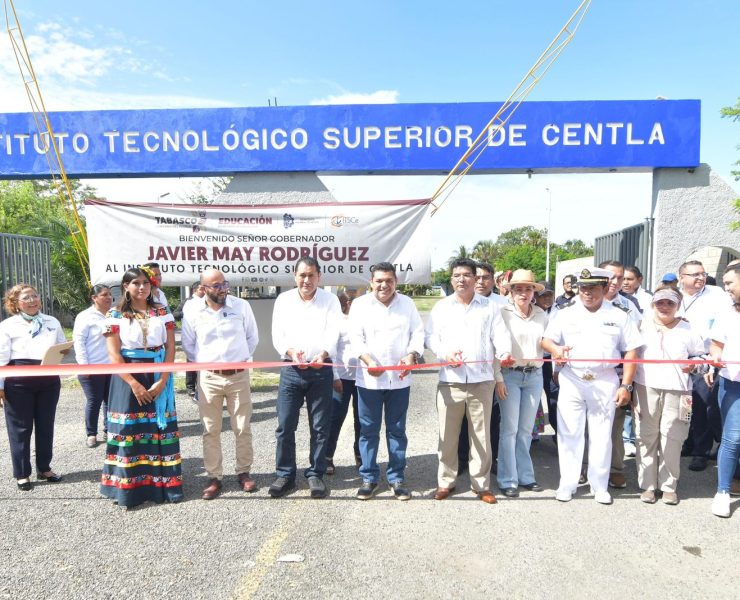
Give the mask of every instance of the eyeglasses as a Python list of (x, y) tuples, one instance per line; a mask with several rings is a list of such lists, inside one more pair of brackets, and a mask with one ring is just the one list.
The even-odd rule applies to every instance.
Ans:
[(699, 272), (695, 273), (684, 273), (683, 276), (692, 278), (697, 279), (704, 279), (709, 275), (705, 272)]
[(26, 302), (31, 302), (39, 299), (39, 295), (25, 295), (20, 297), (19, 296), (19, 301)]
[(230, 284), (228, 281), (224, 281), (224, 282), (216, 284), (210, 285), (205, 285), (204, 283), (203, 287), (209, 288), (218, 291), (227, 290), (230, 288)]

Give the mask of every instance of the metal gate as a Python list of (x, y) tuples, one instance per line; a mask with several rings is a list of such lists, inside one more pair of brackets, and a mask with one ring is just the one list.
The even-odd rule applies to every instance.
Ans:
[(600, 236), (595, 239), (595, 265), (610, 260), (616, 260), (627, 266), (637, 266), (643, 274), (644, 280), (644, 285), (648, 286), (652, 275), (652, 219), (646, 219), (643, 223), (632, 226), (619, 231)]
[[(52, 306), (51, 263), (50, 241), (44, 238), (0, 233), (0, 292), (4, 296), (6, 290), (18, 283), (26, 283), (35, 287), (39, 293), (42, 303), (42, 313), (51, 314)], [(3, 318), (7, 318), (4, 307), (0, 305), (0, 314)]]

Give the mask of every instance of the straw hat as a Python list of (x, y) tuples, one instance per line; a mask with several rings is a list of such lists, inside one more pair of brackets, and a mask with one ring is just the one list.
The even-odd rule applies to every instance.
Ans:
[(536, 281), (532, 271), (523, 269), (517, 269), (512, 274), (510, 280), (502, 284), (507, 288), (511, 288), (517, 284), (524, 285), (529, 285), (533, 286), (535, 293), (544, 290), (544, 286)]

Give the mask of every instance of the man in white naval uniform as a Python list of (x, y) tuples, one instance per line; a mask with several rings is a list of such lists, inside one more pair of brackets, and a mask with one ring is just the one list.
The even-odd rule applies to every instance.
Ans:
[[(585, 441), (585, 425), (588, 421), (589, 435), (589, 455), (588, 478), (596, 501), (603, 504), (611, 504), (608, 486), (612, 450), (611, 433), (616, 408), (627, 404), (630, 400), (633, 379), (636, 368), (635, 363), (625, 363), (621, 386), (613, 363), (599, 362), (599, 359), (637, 358), (637, 350), (643, 343), (638, 329), (628, 314), (605, 300), (605, 291), (613, 274), (609, 270), (594, 268), (581, 271), (578, 281), (578, 297), (556, 312), (544, 334), (542, 345), (563, 368), (560, 373), (560, 394), (558, 402), (558, 438), (560, 481), (556, 496), (559, 501), (568, 502), (577, 489)], [(568, 359), (594, 359), (590, 361), (568, 361)]]

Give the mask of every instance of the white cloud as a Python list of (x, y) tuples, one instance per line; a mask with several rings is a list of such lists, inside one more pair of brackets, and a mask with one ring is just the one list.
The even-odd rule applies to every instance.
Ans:
[(329, 95), (327, 98), (311, 100), (310, 105), (335, 105), (358, 104), (394, 104), (399, 102), (399, 92), (395, 90), (379, 90), (371, 93), (351, 93), (349, 92), (336, 95)]
[[(221, 99), (169, 94), (140, 94), (112, 91), (115, 86), (107, 83), (115, 78), (121, 80), (133, 73), (139, 81), (151, 78), (171, 82), (177, 80), (156, 60), (151, 58), (139, 40), (127, 40), (123, 34), (114, 35), (111, 30), (93, 32), (78, 26), (68, 27), (60, 23), (46, 22), (38, 25), (25, 38), (28, 50), (47, 110), (53, 111), (66, 110), (132, 109), (151, 108), (204, 108), (228, 106), (234, 104)], [(4, 90), (0, 97), (0, 112), (28, 112), (30, 106), (12, 46), (7, 38), (0, 38), (0, 89)], [(142, 50), (138, 55), (131, 48)]]

